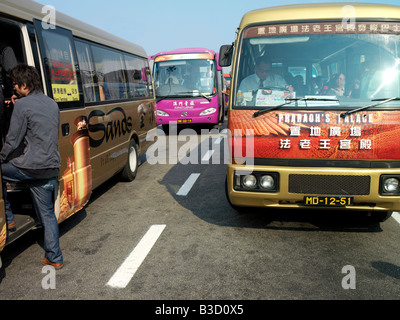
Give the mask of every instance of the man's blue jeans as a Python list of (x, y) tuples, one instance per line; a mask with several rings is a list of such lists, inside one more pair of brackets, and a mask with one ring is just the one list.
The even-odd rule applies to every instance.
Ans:
[(1, 163), (1, 168), (3, 183), (3, 196), (5, 204), (6, 222), (8, 224), (14, 221), (14, 218), (9, 201), (7, 200), (6, 183), (7, 181), (16, 182), (24, 182), (29, 188), (34, 208), (39, 220), (43, 226), (44, 232), (44, 243), (45, 257), (55, 263), (63, 263), (63, 258), (59, 243), (59, 228), (57, 219), (54, 211), (53, 194), (57, 182), (57, 178), (39, 180), (35, 179), (24, 173), (12, 164), (9, 162)]

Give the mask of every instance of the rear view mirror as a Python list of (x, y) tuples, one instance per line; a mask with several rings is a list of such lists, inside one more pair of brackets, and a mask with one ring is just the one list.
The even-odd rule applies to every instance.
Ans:
[(219, 65), (222, 67), (227, 67), (231, 65), (233, 52), (233, 45), (224, 45), (222, 46), (221, 46), (219, 54)]

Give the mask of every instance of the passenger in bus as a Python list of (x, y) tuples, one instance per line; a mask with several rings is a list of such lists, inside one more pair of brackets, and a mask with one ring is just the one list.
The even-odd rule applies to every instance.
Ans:
[(348, 94), (347, 96), (350, 98), (360, 98), (360, 81), (359, 79), (355, 79), (352, 84)]
[(17, 60), (14, 52), (12, 47), (0, 41), (0, 113), (1, 125), (0, 129), (1, 139), (0, 144), (2, 147), (3, 138), (6, 134), (8, 130), (9, 119), (11, 115), (12, 109), (8, 109), (12, 104), (11, 98), (13, 90), (12, 86), (12, 82), (10, 78), (10, 73), (11, 69), (17, 65)]
[(370, 98), (374, 91), (374, 87), (373, 80), (378, 70), (378, 66), (376, 61), (368, 60), (364, 62), (363, 62), (361, 66), (360, 79), (360, 98)]
[(322, 76), (317, 76), (317, 77), (312, 79), (312, 86), (311, 84), (312, 89), (311, 90), (313, 95), (317, 95), (322, 94), (322, 93), (324, 89), (324, 82)]
[(255, 68), (255, 73), (243, 79), (239, 87), (239, 91), (243, 92), (247, 92), (260, 89), (261, 88), (276, 87), (280, 87), (288, 89), (291, 93), (293, 91), (293, 87), (287, 84), (283, 77), (273, 72), (272, 68), (272, 64), (270, 60), (263, 56), (256, 59)]
[[(46, 252), (41, 264), (51, 265), (57, 269), (63, 267), (63, 256), (59, 244), (59, 231), (58, 222), (54, 210), (53, 196), (57, 182), (61, 162), (58, 147), (58, 134), (60, 118), (60, 113), (57, 103), (43, 93), (40, 76), (35, 68), (24, 64), (19, 64), (11, 70), (11, 77), (16, 94), (13, 98), (17, 98), (11, 118), (10, 127), (3, 147), (0, 153), (1, 167), (3, 182), (3, 194), (5, 205), (7, 227), (15, 225), (15, 219), (9, 201), (7, 200), (6, 183), (8, 181), (25, 183), (29, 188), (35, 211), (44, 229), (44, 240), (43, 247)], [(22, 141), (25, 148), (18, 149)]]
[(345, 92), (345, 75), (342, 73), (338, 73), (333, 75), (329, 85), (328, 86), (329, 88), (326, 94), (326, 95), (339, 97), (343, 97)]
[(168, 77), (165, 82), (166, 85), (179, 85), (180, 83), (177, 77), (172, 75), (168, 76)]
[(304, 96), (304, 94), (306, 90), (306, 86), (304, 85), (304, 81), (303, 76), (299, 75), (298, 75), (294, 77), (294, 82), (293, 86), (294, 90), (295, 91), (297, 96)]

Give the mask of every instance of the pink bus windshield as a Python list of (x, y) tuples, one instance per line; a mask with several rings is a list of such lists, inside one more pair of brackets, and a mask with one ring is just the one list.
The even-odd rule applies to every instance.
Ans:
[(165, 60), (155, 59), (154, 72), (154, 81), (157, 99), (158, 98), (170, 96), (187, 97), (192, 97), (202, 95), (210, 96), (215, 93), (215, 69), (214, 60), (210, 59), (193, 59), (201, 55), (194, 55), (188, 54), (190, 59), (185, 58), (184, 55), (168, 56), (170, 59)]

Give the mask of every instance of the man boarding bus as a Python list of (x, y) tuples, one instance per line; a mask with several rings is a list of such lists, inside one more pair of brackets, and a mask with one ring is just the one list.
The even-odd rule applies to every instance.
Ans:
[[(57, 102), (60, 113), (60, 124), (58, 130), (58, 142), (61, 164), (53, 197), (55, 214), (59, 224), (81, 209), (88, 201), (94, 188), (99, 186), (108, 179), (117, 174), (127, 181), (133, 180), (137, 173), (140, 157), (152, 142), (146, 140), (147, 133), (156, 127), (155, 116), (155, 102), (149, 65), (146, 52), (142, 47), (119, 38), (84, 23), (33, 1), (27, 0), (13, 1), (0, 1), (0, 28), (2, 32), (0, 40), (13, 48), (18, 62), (33, 66), (39, 72), (44, 93)], [(15, 208), (15, 231), (8, 231), (5, 217), (4, 200), (0, 199), (0, 251), (8, 244), (19, 238), (24, 233), (37, 227), (38, 221), (33, 209), (32, 201), (24, 185), (7, 182), (7, 198)], [(54, 15), (54, 24), (49, 25), (48, 15)]]

